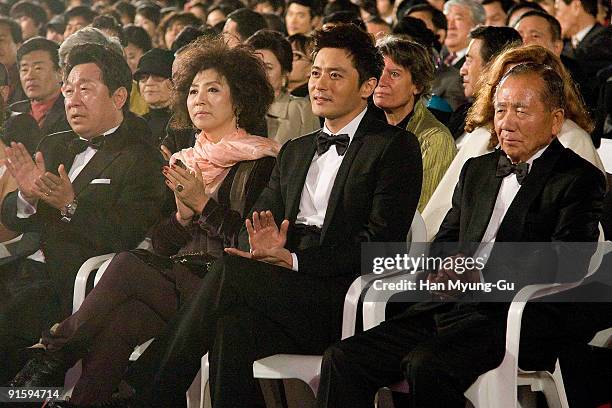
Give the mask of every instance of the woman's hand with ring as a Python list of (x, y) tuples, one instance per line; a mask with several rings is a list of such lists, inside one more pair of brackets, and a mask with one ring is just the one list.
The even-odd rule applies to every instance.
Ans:
[(189, 208), (197, 214), (201, 214), (209, 198), (205, 191), (205, 185), (202, 178), (201, 172), (197, 171), (193, 175), (189, 170), (173, 165), (169, 167), (164, 165), (163, 173), (166, 178), (166, 183), (174, 192), (176, 197)]

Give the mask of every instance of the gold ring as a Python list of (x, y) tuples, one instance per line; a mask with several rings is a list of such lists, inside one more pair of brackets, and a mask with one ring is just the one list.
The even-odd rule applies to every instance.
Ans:
[(46, 195), (44, 196), (49, 196), (50, 195), (50, 191), (48, 192), (43, 193)]
[(184, 190), (184, 186), (181, 184), (177, 184), (176, 189), (177, 192), (182, 192)]

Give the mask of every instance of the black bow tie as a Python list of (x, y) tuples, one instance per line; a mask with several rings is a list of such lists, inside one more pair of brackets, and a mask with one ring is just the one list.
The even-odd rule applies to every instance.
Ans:
[(516, 177), (519, 184), (522, 184), (529, 171), (529, 163), (524, 163), (514, 164), (502, 153), (499, 159), (497, 167), (496, 176), (499, 177), (505, 177), (513, 173), (516, 174)]
[(332, 145), (336, 145), (336, 150), (338, 155), (342, 156), (346, 153), (350, 140), (348, 134), (330, 135), (322, 131), (321, 131), (317, 137), (317, 152), (319, 156), (325, 153)]
[(97, 150), (101, 149), (105, 142), (105, 136), (99, 136), (93, 138), (90, 140), (86, 140), (79, 138), (77, 138), (71, 141), (69, 147), (68, 147), (70, 152), (75, 155), (79, 154), (85, 151), (89, 146)]

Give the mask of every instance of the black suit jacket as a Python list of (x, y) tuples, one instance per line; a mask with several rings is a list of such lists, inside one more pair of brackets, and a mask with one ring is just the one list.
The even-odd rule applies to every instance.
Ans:
[[(64, 98), (61, 93), (48, 112), (40, 127), (43, 136), (53, 133), (69, 130), (71, 129), (66, 116), (64, 102)], [(29, 100), (25, 100), (13, 104), (9, 107), (13, 112), (28, 114), (31, 112), (31, 104)]]
[[(302, 250), (288, 248), (297, 254), (300, 273), (324, 277), (343, 275), (357, 277), (360, 273), (360, 251), (362, 242), (404, 242), (419, 199), (422, 179), (422, 165), (419, 143), (413, 134), (375, 119), (369, 109), (361, 122), (340, 166), (331, 192), (321, 233), (319, 245)], [(284, 145), (279, 154), (269, 183), (255, 204), (254, 210), (272, 210), (277, 224), (286, 218), (294, 225), (299, 209), (300, 200), (306, 177), (316, 150), (317, 131), (290, 141)], [(248, 249), (248, 235), (243, 228), (240, 238), (240, 248)]]
[[(17, 191), (10, 193), (3, 202), (1, 214), (3, 223), (12, 230), (22, 232), (36, 232), (40, 234), (40, 246), (43, 250), (49, 275), (54, 281), (61, 296), (69, 301), (65, 306), (69, 307), (74, 277), (81, 264), (89, 257), (134, 248), (143, 239), (148, 228), (158, 220), (161, 206), (165, 196), (165, 187), (161, 170), (162, 160), (158, 151), (143, 142), (143, 136), (133, 131), (140, 119), (128, 113), (123, 122), (115, 132), (107, 136), (104, 146), (100, 148), (72, 183), (78, 202), (77, 209), (70, 223), (61, 222), (60, 211), (39, 200), (36, 213), (28, 218), (17, 218)], [(43, 153), (48, 171), (56, 173), (59, 165), (63, 163), (67, 170), (71, 168), (74, 158), (68, 151), (69, 143), (78, 136), (72, 130), (49, 135), (40, 143), (39, 150)]]
[[(496, 242), (596, 242), (599, 235), (598, 226), (602, 213), (606, 185), (602, 172), (569, 149), (563, 147), (555, 138), (541, 157), (535, 160), (530, 171), (504, 217), (496, 236)], [(464, 247), (473, 247), (472, 243), (480, 243), (490, 220), (502, 180), (495, 175), (501, 149), (489, 154), (468, 160), (462, 170), (452, 201), (452, 207), (447, 214), (433, 242), (458, 242), (463, 252), (470, 252)], [(513, 280), (522, 286), (533, 283), (552, 281), (560, 277), (555, 274), (549, 275), (527, 276), (515, 261), (525, 265), (530, 264), (536, 269), (542, 254), (534, 253), (532, 260), (524, 253), (511, 254), (504, 250), (503, 260), (513, 259), (504, 271), (508, 280)], [(564, 259), (585, 260), (592, 254), (594, 247), (586, 247), (563, 246), (564, 253), (560, 254)], [(572, 275), (563, 275), (563, 281), (575, 281), (586, 275), (586, 265), (580, 270), (570, 269)], [(502, 264), (494, 260), (496, 252), (495, 247), (486, 266)], [(552, 266), (541, 271), (553, 270)], [(518, 251), (525, 250), (523, 245)], [(487, 281), (486, 268), (484, 275)]]

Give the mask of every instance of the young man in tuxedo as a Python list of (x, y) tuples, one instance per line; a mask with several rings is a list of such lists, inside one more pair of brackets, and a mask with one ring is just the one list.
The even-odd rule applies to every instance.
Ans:
[(230, 254), (215, 263), (204, 279), (202, 289), (175, 324), (169, 338), (162, 339), (150, 352), (163, 354), (154, 382), (148, 384), (148, 390), (137, 389), (148, 406), (180, 406), (184, 404), (185, 392), (199, 368), (201, 355), (209, 353), (212, 398), (214, 407), (252, 407), (262, 405), (258, 383), (253, 379), (252, 364), (257, 359), (278, 353), (318, 354), (340, 337), (343, 303), (346, 292), (352, 281), (360, 275), (360, 249), (363, 242), (404, 241), (418, 202), (422, 177), (422, 167), (419, 145), (414, 135), (375, 119), (367, 106), (383, 67), (383, 60), (370, 36), (353, 25), (339, 24), (325, 27), (315, 34), (315, 58), (309, 82), (309, 91), (314, 113), (325, 118), (323, 130), (289, 141), (281, 150), (269, 184), (254, 206), (253, 218), (242, 232), (239, 248), (226, 250)]
[(144, 142), (145, 136), (134, 131), (133, 122), (138, 119), (127, 111), (126, 104), (132, 82), (130, 70), (124, 60), (108, 49), (97, 45), (84, 45), (70, 53), (65, 73), (63, 90), (67, 118), (72, 130), (48, 135), (40, 142), (34, 160), (22, 144), (13, 143), (7, 150), (6, 166), (18, 185), (18, 190), (8, 195), (2, 203), (2, 223), (14, 231), (40, 233), (38, 249), (29, 256), (3, 268), (2, 272), (7, 282), (10, 297), (3, 300), (0, 309), (0, 354), (3, 361), (1, 381), (11, 376), (23, 363), (15, 351), (36, 343), (42, 331), (71, 313), (74, 278), (81, 264), (90, 257), (135, 248), (143, 238), (148, 228), (159, 218), (161, 205), (165, 197), (160, 154)]
[[(585, 276), (591, 247), (585, 251), (567, 244), (569, 259), (581, 256), (585, 262), (572, 271), (572, 276), (548, 276), (554, 265), (539, 254), (528, 256), (522, 245), (511, 246), (518, 254), (495, 248), (508, 248), (499, 242), (595, 242), (598, 238), (598, 224), (601, 214), (605, 183), (600, 171), (570, 150), (563, 147), (556, 138), (564, 119), (563, 80), (549, 67), (537, 64), (522, 64), (511, 69), (501, 81), (494, 98), (494, 128), (502, 147), (492, 153), (469, 160), (464, 167), (453, 197), (453, 203), (434, 241), (433, 248), (443, 243), (466, 249), (472, 243), (495, 244), (483, 270), (463, 273), (446, 267), (429, 273), (425, 279), (435, 283), (496, 281), (500, 274), (510, 282), (517, 282), (517, 290), (527, 284), (566, 279), (576, 281)], [(501, 364), (505, 349), (507, 302), (429, 302), (415, 303), (398, 317), (334, 345), (325, 351), (317, 399), (318, 407), (373, 407), (375, 394), (379, 388), (404, 379), (409, 382), (411, 406), (421, 408), (436, 407), (465, 407), (464, 393), (478, 376)], [(563, 320), (572, 304), (555, 305), (542, 303), (528, 305), (523, 316), (520, 364), (525, 370), (554, 368), (558, 346), (570, 336), (580, 334), (565, 332)], [(447, 300), (457, 296), (448, 291), (440, 293)], [(467, 256), (476, 256), (466, 251), (461, 251)]]

